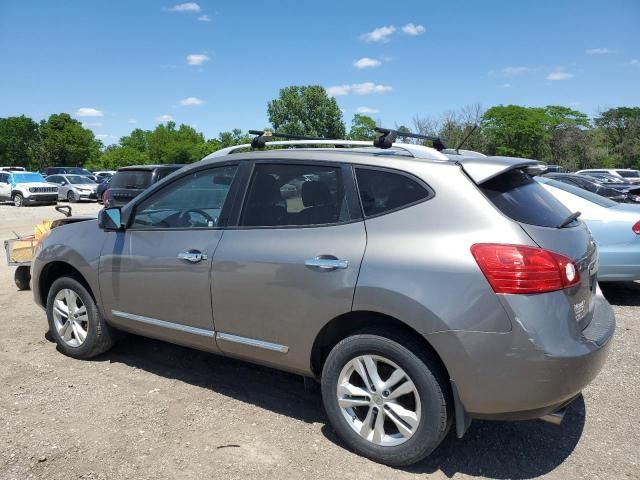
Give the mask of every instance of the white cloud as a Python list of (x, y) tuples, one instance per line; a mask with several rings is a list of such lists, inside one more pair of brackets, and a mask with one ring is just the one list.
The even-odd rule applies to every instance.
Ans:
[(501, 69), (501, 73), (505, 76), (510, 77), (512, 77), (524, 74), (529, 72), (531, 68), (524, 66), (508, 66), (510, 67), (505, 67)]
[(211, 21), (210, 17), (206, 14), (203, 14), (196, 19), (199, 21), (205, 22), (209, 22)]
[(181, 12), (198, 13), (201, 11), (201, 7), (197, 3), (193, 2), (188, 2), (184, 3), (180, 3), (168, 9), (170, 11), (177, 12)]
[(640, 63), (640, 61), (637, 59), (633, 59), (629, 62), (631, 66), (632, 65), (639, 65)]
[(174, 120), (173, 117), (167, 114), (165, 114), (155, 118), (156, 121), (162, 123), (172, 121)]
[(364, 106), (362, 106), (357, 108), (356, 109), (356, 113), (363, 114), (374, 114), (379, 112), (379, 110), (377, 109)]
[(181, 100), (179, 101), (180, 105), (187, 106), (194, 106), (201, 105), (205, 102), (204, 101), (196, 97), (188, 97)]
[(562, 70), (563, 69), (559, 69), (555, 71), (548, 74), (545, 78), (550, 81), (559, 81), (571, 79), (573, 76), (573, 74), (567, 72)]
[(102, 127), (104, 123), (100, 122), (83, 122), (83, 125), (86, 127)]
[(94, 108), (86, 107), (81, 107), (83, 108), (79, 108), (76, 112), (76, 116), (81, 117), (100, 117), (104, 116), (103, 112)]
[(135, 124), (137, 123), (137, 119), (133, 118), (129, 118), (127, 121), (128, 124)]
[(589, 55), (603, 55), (611, 53), (611, 52), (612, 51), (607, 48), (591, 48), (593, 49), (589, 49), (585, 50), (585, 53)]
[(420, 24), (416, 25), (412, 23), (408, 23), (402, 27), (402, 32), (408, 35), (417, 36), (423, 34), (426, 30), (424, 26)]
[(392, 26), (383, 26), (375, 29), (360, 36), (362, 39), (368, 42), (380, 42), (385, 43), (389, 41), (389, 37), (396, 31), (396, 27)]
[(511, 88), (512, 86), (512, 84), (507, 82), (507, 83), (502, 84), (502, 88)]
[(96, 134), (95, 136), (98, 138), (103, 139), (103, 138), (107, 138), (110, 136), (107, 134)]
[(359, 95), (366, 95), (374, 93), (382, 93), (394, 90), (391, 86), (376, 84), (372, 82), (363, 82), (365, 83), (346, 85), (339, 85), (326, 88), (327, 94), (330, 96), (336, 96), (347, 95), (351, 93)]
[(353, 63), (353, 66), (359, 69), (369, 68), (373, 67), (377, 67), (381, 65), (381, 62), (378, 60), (366, 57), (363, 57)]
[(209, 59), (208, 55), (204, 54), (190, 54), (186, 56), (186, 61), (188, 65), (201, 65), (205, 62), (209, 60)]

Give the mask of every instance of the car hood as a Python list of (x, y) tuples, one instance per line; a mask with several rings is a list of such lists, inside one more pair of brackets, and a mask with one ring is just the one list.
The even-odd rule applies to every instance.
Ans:
[(15, 188), (22, 188), (26, 189), (36, 187), (59, 187), (57, 184), (48, 182), (19, 182), (14, 184)]

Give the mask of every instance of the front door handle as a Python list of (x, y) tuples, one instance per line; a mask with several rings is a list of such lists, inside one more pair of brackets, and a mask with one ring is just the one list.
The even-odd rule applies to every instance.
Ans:
[(191, 263), (197, 263), (204, 260), (207, 260), (208, 256), (207, 254), (196, 250), (190, 250), (187, 252), (182, 252), (178, 254), (178, 259)]
[(338, 269), (344, 269), (348, 268), (349, 261), (345, 260), (340, 260), (335, 257), (331, 256), (326, 256), (323, 255), (310, 259), (305, 260), (305, 266), (312, 269), (323, 271), (330, 271)]

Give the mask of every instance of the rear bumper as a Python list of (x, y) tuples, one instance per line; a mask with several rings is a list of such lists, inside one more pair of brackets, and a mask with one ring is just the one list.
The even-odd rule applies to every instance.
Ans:
[(441, 356), (458, 391), (459, 398), (467, 415), (472, 418), (511, 420), (522, 420), (542, 417), (561, 408), (578, 395), (597, 375), (605, 362), (615, 328), (615, 318), (611, 307), (598, 289), (595, 299), (594, 314), (590, 324), (579, 333), (557, 319), (530, 319), (526, 321), (514, 311), (512, 332), (500, 333), (462, 332), (442, 332), (426, 337)]

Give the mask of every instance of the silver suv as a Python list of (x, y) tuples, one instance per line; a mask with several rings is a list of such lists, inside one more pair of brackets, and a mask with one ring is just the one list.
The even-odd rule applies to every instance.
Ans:
[(441, 442), (453, 424), (461, 437), (473, 418), (504, 420), (561, 419), (562, 411), (599, 372), (607, 356), (615, 326), (614, 313), (597, 286), (597, 249), (585, 224), (530, 178), (542, 169), (537, 161), (499, 157), (447, 156), (431, 148), (407, 144), (374, 149), (370, 142), (340, 141), (271, 142), (281, 146), (328, 145), (324, 148), (297, 148), (246, 152), (248, 145), (222, 150), (163, 179), (124, 207), (101, 210), (99, 219), (57, 226), (40, 246), (32, 268), (34, 300), (46, 309), (50, 330), (63, 354), (85, 359), (109, 350), (121, 330), (275, 367), (319, 380), (328, 421), (349, 448), (376, 461), (395, 466), (411, 464), (428, 455)]

